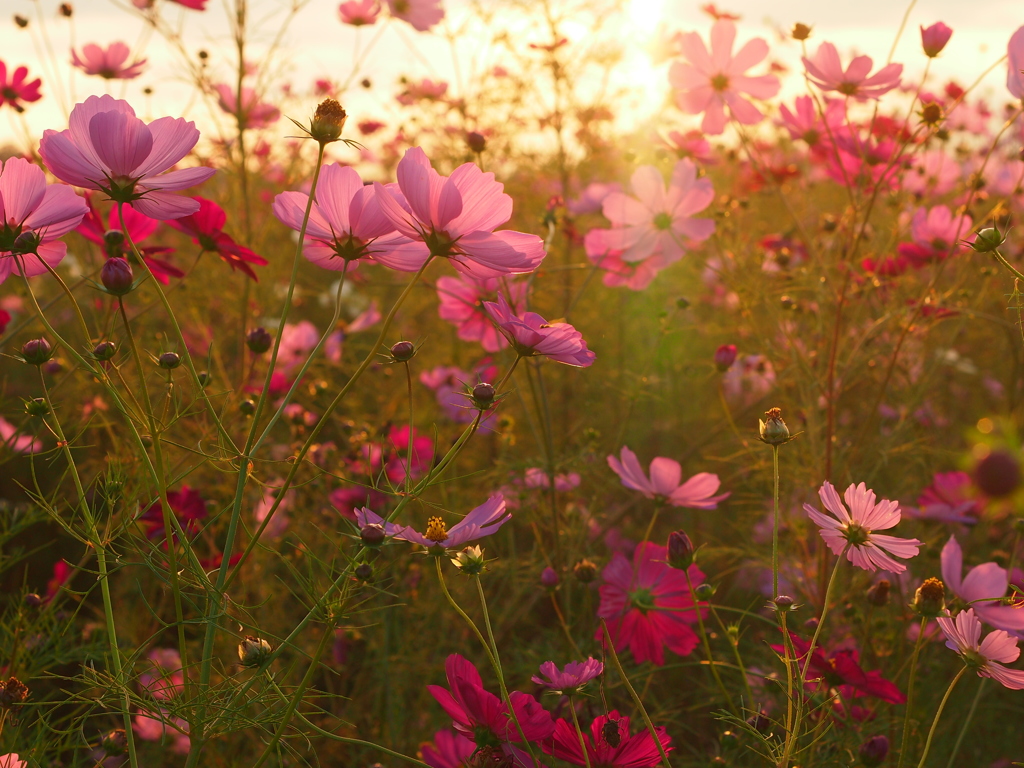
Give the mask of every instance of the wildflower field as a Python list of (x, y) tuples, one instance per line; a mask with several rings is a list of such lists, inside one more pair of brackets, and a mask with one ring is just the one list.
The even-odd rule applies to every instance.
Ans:
[(1014, 226), (1024, 209), (1024, 9), (994, 0), (984, 39), (941, 16), (947, 0), (910, 2), (854, 41), (840, 22), (790, 15), (785, 5), (736, 0), (737, 8), (677, 0), (7, 0), (0, 38), (0, 768), (371, 768), (695, 768), (699, 766), (989, 768), (1024, 766), (1024, 437), (1024, 238)]

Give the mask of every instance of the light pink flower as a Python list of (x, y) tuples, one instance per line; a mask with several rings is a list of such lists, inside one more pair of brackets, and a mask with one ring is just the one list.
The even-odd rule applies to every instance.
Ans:
[(250, 87), (242, 87), (241, 109), (240, 114), (235, 90), (232, 86), (225, 84), (220, 84), (213, 87), (218, 96), (218, 104), (222, 110), (228, 114), (239, 118), (243, 128), (254, 129), (267, 127), (280, 118), (280, 110), (271, 104), (261, 101), (255, 90)]
[(182, 190), (208, 180), (215, 172), (213, 168), (197, 167), (166, 172), (188, 154), (198, 140), (199, 132), (193, 123), (180, 118), (162, 117), (147, 125), (136, 117), (133, 109), (127, 102), (105, 95), (89, 97), (72, 110), (68, 129), (62, 131), (46, 130), (40, 143), (39, 152), (50, 171), (61, 180), (79, 187), (103, 191), (112, 199), (120, 203), (127, 203), (149, 217), (160, 220), (179, 218), (199, 210), (198, 201), (172, 194), (172, 190)]
[(588, 657), (586, 661), (581, 662), (575, 661), (569, 662), (561, 671), (553, 661), (546, 661), (539, 666), (539, 673), (544, 676), (532, 675), (531, 680), (536, 684), (559, 691), (573, 691), (578, 692), (582, 686), (598, 677), (603, 673), (604, 665), (592, 657)]
[(679, 43), (684, 61), (674, 62), (669, 73), (670, 84), (675, 88), (678, 107), (688, 114), (704, 113), (701, 129), (706, 134), (715, 135), (723, 133), (726, 123), (725, 107), (728, 106), (731, 117), (741, 124), (752, 125), (763, 119), (763, 113), (741, 93), (759, 99), (769, 99), (778, 92), (781, 82), (773, 75), (747, 76), (746, 71), (760, 63), (768, 54), (768, 44), (761, 38), (750, 39), (734, 56), (732, 52), (737, 27), (730, 20), (720, 19), (713, 25), (710, 36), (711, 48), (710, 53), (698, 33), (692, 32), (680, 36)]
[(441, 4), (441, 0), (387, 0), (391, 15), (408, 23), (418, 31), (426, 31), (441, 21), (444, 17), (444, 10)]
[(1008, 605), (1002, 605), (999, 600), (1005, 596), (1009, 585), (1008, 572), (993, 561), (974, 566), (964, 578), (962, 550), (955, 536), (951, 536), (941, 552), (941, 567), (943, 582), (950, 591), (973, 608), (980, 619), (998, 629), (1015, 632), (1024, 631), (1024, 610)]
[(188, 754), (191, 744), (188, 734), (189, 727), (187, 722), (180, 718), (170, 716), (167, 710), (161, 708), (157, 711), (148, 713), (138, 713), (133, 720), (133, 731), (141, 739), (148, 741), (160, 741), (168, 731), (173, 738), (172, 751), (178, 754)]
[(983, 502), (973, 484), (969, 474), (961, 471), (945, 473), (935, 473), (932, 484), (921, 493), (917, 500), (918, 508), (907, 507), (903, 511), (909, 516), (950, 523), (975, 524), (982, 510)]
[(836, 47), (831, 43), (825, 42), (820, 45), (813, 59), (802, 58), (809, 80), (825, 92), (835, 91), (860, 101), (876, 99), (899, 85), (903, 68), (902, 64), (893, 63), (885, 66), (872, 76), (868, 76), (872, 66), (872, 59), (865, 55), (855, 57), (844, 71)]
[(24, 112), (24, 108), (19, 101), (32, 102), (39, 101), (42, 97), (40, 91), (41, 79), (37, 78), (27, 83), (28, 69), (24, 65), (15, 69), (9, 81), (7, 77), (7, 65), (0, 59), (0, 107), (7, 103), (17, 112)]
[(696, 168), (691, 159), (677, 161), (667, 191), (660, 172), (654, 166), (642, 166), (634, 172), (631, 182), (635, 198), (622, 193), (611, 193), (605, 199), (603, 205), (604, 215), (614, 224), (611, 230), (603, 230), (605, 246), (613, 250), (622, 250), (621, 259), (626, 262), (640, 261), (660, 252), (671, 262), (681, 257), (688, 243), (705, 241), (714, 231), (715, 225), (712, 219), (692, 218), (693, 214), (705, 209), (714, 199), (714, 191), (709, 178), (697, 179)]
[(278, 353), (277, 365), (280, 372), (287, 376), (294, 369), (300, 368), (305, 362), (309, 355), (319, 342), (320, 334), (316, 327), (310, 322), (305, 319), (295, 324), (287, 323), (281, 333), (281, 341)]
[(908, 559), (917, 555), (922, 542), (916, 539), (904, 539), (874, 532), (894, 527), (900, 522), (901, 515), (898, 503), (884, 499), (877, 503), (875, 493), (867, 489), (864, 483), (850, 485), (843, 496), (850, 508), (849, 513), (831, 483), (825, 481), (819, 491), (821, 502), (835, 517), (829, 517), (808, 504), (803, 505), (804, 510), (821, 529), (820, 534), (827, 545), (837, 555), (846, 555), (850, 562), (865, 570), (887, 570), (899, 575), (907, 567), (893, 558)]
[[(1024, 61), (1024, 25), (1016, 30), (1009, 40), (1007, 53), (1008, 57), (1008, 64), (1007, 87), (1011, 94), (1018, 99), (1024, 99)], [(0, 72), (0, 81), (2, 81), (2, 72)]]
[(621, 185), (616, 182), (608, 183), (593, 182), (587, 185), (578, 198), (569, 200), (566, 207), (570, 213), (576, 216), (601, 211), (604, 199), (613, 192), (621, 192)]
[(66, 255), (66, 244), (56, 240), (78, 226), (88, 211), (88, 204), (68, 186), (61, 184), (47, 184), (45, 175), (41, 168), (22, 158), (12, 157), (0, 166), (0, 284), (12, 273), (36, 276), (47, 271), (46, 264), (54, 268)]
[[(443, 276), (437, 279), (436, 287), (439, 300), (438, 315), (444, 320), (456, 326), (458, 338), (465, 341), (478, 341), (486, 352), (496, 352), (508, 345), (506, 338), (495, 327), (484, 308), (483, 297), (496, 297), (501, 281), (497, 278), (478, 278), (466, 274), (454, 276)], [(528, 287), (525, 283), (505, 281), (505, 286), (517, 311), (521, 309)]]
[[(331, 270), (354, 269), (362, 259), (370, 259), (397, 270), (415, 272), (421, 267), (428, 254), (423, 245), (395, 232), (395, 225), (383, 212), (373, 188), (364, 185), (359, 175), (353, 168), (336, 164), (323, 166), (307, 226), (304, 250), (305, 257), (318, 266)], [(286, 190), (276, 196), (273, 206), (274, 215), (285, 224), (296, 231), (300, 231), (309, 197), (307, 193)], [(399, 194), (393, 188), (391, 194)]]
[[(280, 538), (286, 531), (290, 523), (287, 513), (295, 501), (296, 492), (292, 489), (286, 492), (284, 497), (276, 509), (272, 518), (264, 531), (264, 535), (272, 539)], [(275, 488), (267, 486), (264, 490), (261, 500), (253, 509), (253, 517), (256, 528), (263, 523), (275, 503), (280, 492), (280, 488)]]
[(792, 113), (784, 104), (780, 106), (780, 124), (785, 127), (794, 141), (803, 140), (810, 148), (820, 148), (830, 142), (830, 133), (833, 137), (843, 124), (845, 119), (842, 101), (837, 99), (826, 99), (823, 120), (812, 97), (804, 95), (796, 98)]
[(678, 131), (671, 131), (662, 137), (665, 144), (679, 159), (689, 158), (704, 165), (715, 165), (717, 161), (710, 144), (701, 132), (695, 129), (683, 134)]
[(721, 485), (717, 475), (710, 473), (699, 473), (688, 479), (685, 483), (681, 482), (681, 465), (674, 460), (658, 456), (650, 463), (650, 478), (645, 474), (635, 454), (626, 446), (622, 446), (619, 459), (612, 455), (607, 456), (608, 465), (620, 478), (625, 487), (641, 492), (646, 498), (662, 500), (674, 506), (698, 509), (716, 509), (718, 502), (728, 497), (730, 493), (714, 495)]
[(981, 621), (976, 615), (973, 608), (958, 613), (955, 618), (938, 616), (937, 621), (947, 639), (946, 646), (960, 654), (967, 666), (976, 670), (979, 676), (994, 679), (1008, 689), (1017, 690), (1024, 689), (1024, 670), (1011, 670), (1001, 665), (1016, 661), (1020, 654), (1016, 639), (1012, 638), (1003, 630), (994, 630), (981, 641)]
[(339, 14), (342, 22), (355, 26), (371, 25), (375, 23), (381, 9), (379, 0), (348, 0), (339, 5)]
[(590, 367), (596, 358), (595, 353), (589, 350), (580, 332), (570, 324), (561, 322), (549, 323), (537, 313), (527, 312), (520, 316), (515, 314), (503, 295), (498, 293), (498, 303), (484, 302), (484, 306), (491, 318), (519, 355), (524, 357), (540, 355), (565, 364), (580, 367)]
[(5, 448), (18, 453), (37, 453), (43, 450), (43, 444), (31, 435), (20, 434), (14, 426), (0, 416), (0, 449)]
[(128, 46), (122, 42), (113, 42), (105, 49), (94, 43), (87, 44), (83, 47), (81, 58), (76, 51), (72, 50), (72, 63), (89, 75), (95, 75), (108, 79), (132, 79), (140, 75), (146, 63), (147, 59), (137, 60), (130, 64), (126, 64), (131, 52)]
[(603, 284), (610, 287), (625, 286), (634, 291), (641, 291), (647, 288), (656, 276), (661, 271), (679, 258), (671, 259), (662, 253), (655, 253), (641, 261), (627, 262), (622, 259), (622, 251), (610, 248), (606, 243), (606, 234), (612, 230), (604, 229), (592, 229), (584, 238), (584, 248), (588, 258), (594, 265), (604, 271), (602, 279)]
[(8, 753), (4, 755), (0, 755), (0, 768), (28, 768), (28, 763), (20, 759), (18, 753)]
[(508, 230), (493, 232), (494, 228), (508, 221), (512, 211), (512, 198), (503, 192), (503, 185), (495, 180), (493, 173), (484, 173), (473, 163), (462, 164), (448, 177), (441, 176), (434, 170), (422, 149), (415, 147), (406, 152), (397, 169), (398, 184), (408, 207), (404, 206), (400, 197), (380, 183), (374, 185), (381, 208), (402, 235), (422, 243), (433, 256), (447, 257), (458, 270), (479, 277), (495, 277), (505, 274), (519, 274), (533, 271), (545, 257), (543, 241), (537, 236)]
[(922, 24), (920, 27), (922, 42), (922, 46), (925, 53), (929, 58), (934, 58), (943, 50), (951, 37), (953, 30), (942, 22), (938, 22), (926, 28)]
[(500, 494), (496, 494), (470, 512), (458, 523), (448, 530), (440, 517), (430, 517), (426, 533), (419, 533), (410, 527), (387, 522), (368, 508), (364, 507), (356, 511), (357, 524), (361, 527), (371, 524), (382, 525), (387, 536), (428, 547), (453, 548), (494, 533), (511, 518), (511, 513), (507, 512), (505, 498)]
[[(551, 487), (551, 482), (549, 474), (541, 468), (534, 467), (524, 470), (524, 485), (528, 488), (542, 488), (546, 489)], [(579, 486), (581, 479), (579, 473), (571, 472), (571, 473), (555, 475), (555, 490), (559, 492), (567, 492)]]
[(911, 224), (912, 243), (900, 243), (896, 249), (900, 255), (906, 257), (914, 266), (921, 267), (928, 263), (942, 260), (964, 248), (958, 241), (973, 238), (972, 228), (973, 222), (969, 215), (954, 216), (946, 205), (937, 205), (930, 209), (919, 208), (915, 211)]
[(435, 81), (425, 78), (418, 82), (408, 82), (403, 90), (395, 99), (400, 103), (407, 106), (421, 100), (432, 101), (440, 100), (448, 90), (448, 83), (444, 81)]

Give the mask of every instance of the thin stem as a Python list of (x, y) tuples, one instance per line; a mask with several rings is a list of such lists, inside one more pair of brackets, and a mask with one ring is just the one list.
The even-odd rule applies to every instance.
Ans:
[[(737, 667), (740, 672), (745, 689), (749, 705), (753, 707), (754, 698), (747, 673), (747, 669), (740, 654), (737, 635), (737, 639), (734, 643), (730, 638), (729, 643), (732, 648)], [(729, 638), (730, 634), (714, 606), (709, 600), (708, 608), (718, 624), (724, 636)]]
[(917, 768), (924, 768), (924, 767), (939, 720), (947, 702), (956, 684), (967, 670), (967, 666), (963, 666), (951, 682), (944, 695), (937, 710), (934, 718), (927, 738), (922, 756), (918, 764)]
[(591, 768), (588, 749), (581, 729), (579, 723), (573, 698), (569, 695), (569, 708), (582, 752), (586, 768)]
[(955, 760), (976, 710), (987, 682), (987, 678), (981, 678), (976, 694), (964, 720), (960, 732), (949, 757), (946, 768), (954, 768), (955, 764)]
[[(697, 617), (700, 635), (711, 672), (716, 683), (727, 705), (731, 710), (735, 710), (730, 697), (722, 681), (712, 654), (710, 644), (701, 613), (699, 603), (695, 602), (695, 610)], [(693, 588), (691, 579), (689, 573), (689, 569), (683, 569), (690, 595), (693, 596)]]
[(907, 691), (907, 697), (899, 758), (897, 768), (901, 768), (904, 764), (908, 750), (910, 733), (910, 725), (914, 698), (917, 663), (925, 634), (927, 618), (923, 617), (920, 622), (918, 636), (915, 643), (911, 658)]
[(456, 602), (450, 593), (445, 582), (441, 565), (441, 556), (436, 556), (435, 561), (436, 569), (440, 585), (445, 596), (449, 603), (453, 608), (463, 619), (469, 626), (477, 637), (484, 649), (493, 668), (497, 671), (499, 667), (491, 652), (489, 645), (475, 623)]
[(778, 458), (779, 454), (779, 445), (773, 445), (773, 489), (773, 526), (772, 549), (772, 598), (778, 597), (778, 573), (779, 569), (778, 552), (779, 510), (779, 497), (780, 479)]

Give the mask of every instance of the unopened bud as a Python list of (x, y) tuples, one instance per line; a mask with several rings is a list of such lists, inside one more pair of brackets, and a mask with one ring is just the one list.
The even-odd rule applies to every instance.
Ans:
[(53, 352), (52, 348), (48, 341), (43, 338), (29, 340), (22, 346), (21, 354), (25, 362), (39, 367), (51, 359)]
[(254, 401), (250, 399), (246, 399), (239, 404), (239, 410), (245, 415), (250, 416), (255, 413), (256, 405)]
[(360, 531), (360, 538), (365, 546), (372, 547), (378, 547), (384, 542), (386, 537), (385, 530), (380, 524), (366, 524)]
[(997, 229), (990, 227), (981, 230), (977, 233), (976, 237), (971, 246), (975, 251), (983, 253), (994, 252), (1005, 242), (1005, 235), (1001, 234)]
[(250, 668), (256, 668), (264, 665), (272, 653), (272, 649), (269, 643), (264, 639), (254, 636), (246, 636), (238, 647), (238, 656), (243, 667)]
[(712, 585), (704, 583), (697, 586), (693, 591), (696, 598), (701, 601), (706, 601), (711, 599), (717, 590)]
[(108, 361), (113, 357), (116, 351), (116, 345), (110, 341), (104, 341), (96, 345), (93, 349), (92, 354), (95, 359), (102, 361)]
[(124, 754), (127, 750), (127, 739), (125, 729), (115, 729), (105, 734), (104, 734), (101, 740), (101, 747), (108, 756), (118, 756)]
[(24, 598), (24, 604), (30, 608), (39, 608), (45, 603), (42, 597), (36, 593), (27, 593)]
[(26, 17), (16, 14), (14, 17), (14, 21), (17, 26), (24, 29), (28, 26), (29, 21)]
[(485, 570), (485, 561), (482, 547), (475, 545), (464, 549), (453, 558), (451, 558), (451, 562), (463, 572), (468, 575), (478, 575)]
[(794, 605), (794, 601), (792, 597), (785, 595), (779, 595), (774, 598), (773, 602), (778, 609), (782, 611), (788, 611), (792, 609)]
[(933, 577), (925, 580), (916, 591), (913, 606), (914, 610), (922, 617), (934, 618), (942, 613), (945, 607), (945, 591), (943, 582)]
[(372, 578), (373, 572), (372, 567), (367, 563), (363, 563), (355, 568), (354, 573), (355, 577), (361, 581), (368, 582)]
[(493, 385), (485, 382), (476, 384), (473, 388), (472, 393), (472, 398), (475, 405), (483, 410), (488, 408), (494, 403), (495, 391)]
[(941, 106), (935, 102), (928, 102), (922, 106), (919, 114), (923, 123), (930, 126), (935, 126), (941, 121), (943, 116)]
[(557, 572), (552, 567), (548, 566), (542, 572), (540, 578), (541, 584), (548, 589), (553, 589), (559, 585), (560, 578)]
[(796, 23), (792, 30), (792, 38), (799, 41), (807, 40), (811, 34), (811, 27), (808, 26), (802, 23)]
[(891, 583), (886, 579), (880, 579), (867, 590), (866, 595), (868, 602), (872, 605), (878, 607), (882, 607), (887, 604), (891, 586)]
[(882, 764), (888, 755), (889, 747), (889, 741), (887, 737), (883, 735), (877, 735), (864, 742), (860, 748), (858, 755), (862, 764), (868, 768), (876, 768)]
[(103, 236), (104, 244), (108, 250), (113, 250), (120, 251), (125, 241), (125, 235), (120, 229), (111, 229), (106, 231)]
[(29, 400), (25, 402), (25, 412), (34, 417), (41, 417), (46, 415), (51, 411), (45, 399), (40, 397)]
[(478, 154), (482, 153), (486, 147), (486, 139), (480, 132), (473, 131), (466, 134), (466, 141), (471, 151)]
[(714, 355), (714, 362), (719, 372), (726, 372), (733, 364), (737, 357), (737, 346), (730, 344), (719, 346)]
[(269, 350), (273, 342), (273, 338), (266, 328), (260, 326), (248, 331), (246, 338), (246, 343), (251, 352), (255, 354), (262, 354)]
[(36, 252), (41, 241), (39, 235), (31, 231), (26, 231), (17, 236), (11, 246), (11, 253), (19, 255), (32, 254)]
[(178, 368), (181, 362), (181, 358), (177, 353), (171, 352), (167, 352), (160, 355), (158, 359), (158, 366), (167, 370), (172, 370)]
[(593, 581), (597, 575), (597, 565), (590, 560), (585, 558), (575, 564), (573, 568), (574, 577), (583, 584), (587, 584)]
[(71, 17), (73, 14), (73, 10), (71, 4), (64, 2), (59, 7), (59, 11), (62, 16), (67, 17)]
[(196, 374), (199, 385), (202, 387), (206, 387), (211, 380), (211, 374), (207, 371), (200, 371)]
[(771, 408), (765, 413), (766, 421), (759, 421), (759, 429), (760, 439), (767, 444), (775, 446), (783, 444), (787, 442), (791, 439), (789, 430), (781, 415), (781, 409), (777, 408)]
[(394, 360), (398, 362), (406, 362), (412, 359), (416, 352), (415, 346), (412, 342), (403, 340), (396, 343), (389, 349)]
[(121, 296), (130, 292), (133, 288), (134, 277), (131, 266), (125, 258), (108, 258), (104, 263), (100, 275), (100, 280), (107, 292), (116, 296)]
[(667, 560), (669, 565), (673, 568), (681, 570), (686, 570), (694, 562), (694, 548), (692, 542), (686, 533), (680, 529), (669, 534), (667, 542)]

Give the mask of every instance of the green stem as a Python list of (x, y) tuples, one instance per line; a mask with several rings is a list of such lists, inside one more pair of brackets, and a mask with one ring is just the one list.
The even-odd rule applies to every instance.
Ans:
[(778, 597), (779, 564), (778, 559), (779, 506), (779, 496), (780, 480), (778, 456), (779, 452), (779, 445), (773, 445), (773, 476), (774, 480), (773, 487), (773, 527), (772, 550), (772, 598)]
[(589, 754), (582, 730), (581, 730), (576, 712), (574, 699), (569, 695), (569, 708), (578, 738), (584, 760), (585, 768), (591, 768)]
[(967, 666), (963, 666), (951, 682), (944, 695), (936, 712), (927, 738), (922, 756), (918, 764), (917, 768), (924, 768), (925, 764), (939, 720), (947, 702), (956, 684), (967, 670)]
[(970, 708), (964, 720), (956, 741), (949, 757), (946, 768), (954, 768), (956, 757), (976, 710), (987, 682), (987, 678), (981, 678), (977, 691)]
[[(735, 643), (729, 638), (729, 643), (733, 651), (734, 658), (738, 669), (740, 671), (748, 701), (750, 706), (754, 706), (754, 696), (748, 679), (747, 670), (739, 650), (738, 639), (738, 635)], [(720, 617), (714, 605), (709, 601), (708, 607), (725, 637), (730, 638), (730, 635), (724, 623)]]
[[(712, 654), (710, 644), (701, 613), (699, 603), (695, 600), (695, 610), (697, 617), (700, 635), (709, 666), (715, 681), (729, 709), (735, 711), (732, 701), (722, 681)], [(684, 569), (683, 572), (686, 578), (687, 585), (691, 596), (693, 596), (693, 588), (688, 569)]]
[(454, 610), (458, 613), (471, 629), (478, 639), (488, 657), (489, 662), (496, 672), (499, 672), (500, 668), (496, 660), (492, 654), (489, 644), (475, 623), (456, 602), (450, 593), (445, 582), (441, 565), (442, 556), (436, 556), (435, 561), (436, 569), (440, 585), (447, 600)]
[(897, 768), (902, 768), (908, 752), (910, 733), (910, 727), (914, 698), (917, 663), (920, 651), (924, 640), (927, 623), (927, 618), (925, 617), (920, 620), (918, 636), (915, 643), (911, 658), (907, 691), (907, 697), (899, 758)]

